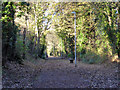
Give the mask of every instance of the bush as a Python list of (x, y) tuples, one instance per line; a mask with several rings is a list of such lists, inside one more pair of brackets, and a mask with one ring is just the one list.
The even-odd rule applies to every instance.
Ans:
[(107, 61), (107, 55), (103, 54), (105, 55), (100, 55), (98, 54), (97, 56), (97, 54), (90, 51), (85, 54), (82, 54), (81, 56), (82, 62), (92, 64), (103, 63), (106, 59)]
[(74, 58), (74, 55), (70, 53), (66, 56), (69, 58)]

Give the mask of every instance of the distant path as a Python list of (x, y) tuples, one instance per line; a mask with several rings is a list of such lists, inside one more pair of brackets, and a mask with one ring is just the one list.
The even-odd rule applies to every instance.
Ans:
[(50, 56), (52, 57), (48, 57), (47, 60), (61, 60), (63, 58), (61, 57), (56, 57)]
[(50, 57), (46, 62), (46, 63), (42, 65), (42, 71), (41, 71), (39, 76), (37, 77), (36, 78), (33, 85), (33, 88), (88, 88), (92, 87), (109, 88), (116, 88), (118, 86), (118, 82), (117, 77), (118, 79), (117, 73), (119, 73), (115, 70), (117, 70), (117, 67), (115, 67), (113, 68), (110, 64), (109, 66), (101, 65), (94, 65), (84, 64), (80, 62), (78, 62), (78, 67), (74, 67), (74, 63), (72, 64), (67, 60), (65, 60), (57, 58)]

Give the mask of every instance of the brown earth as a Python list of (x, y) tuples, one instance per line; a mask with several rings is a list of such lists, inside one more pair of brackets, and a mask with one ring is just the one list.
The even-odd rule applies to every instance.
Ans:
[(77, 67), (75, 67), (74, 63), (70, 63), (69, 60), (65, 59), (55, 58), (50, 58), (47, 60), (37, 60), (33, 62), (26, 61), (25, 60), (24, 65), (15, 64), (15, 63), (8, 64), (9, 70), (8, 68), (3, 70), (3, 87), (6, 88), (16, 88), (14, 87), (21, 88), (118, 88), (120, 84), (118, 80), (119, 79), (118, 74), (118, 64), (114, 63), (108, 62), (104, 64), (86, 64), (81, 62), (77, 62)]

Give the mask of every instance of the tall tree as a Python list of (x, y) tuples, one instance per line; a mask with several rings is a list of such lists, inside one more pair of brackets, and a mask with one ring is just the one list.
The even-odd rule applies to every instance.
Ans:
[(15, 13), (15, 9), (16, 7), (14, 2), (3, 2), (2, 7), (3, 5), (2, 10), (2, 26), (3, 34), (2, 32), (3, 36), (2, 40), (3, 39), (2, 45), (3, 43), (2, 47), (3, 45), (2, 49), (3, 47), (3, 65), (6, 61), (8, 57), (9, 60), (14, 60), (15, 58), (15, 48), (16, 36), (16, 32), (17, 32), (15, 28), (15, 24), (14, 20), (15, 18), (14, 17)]

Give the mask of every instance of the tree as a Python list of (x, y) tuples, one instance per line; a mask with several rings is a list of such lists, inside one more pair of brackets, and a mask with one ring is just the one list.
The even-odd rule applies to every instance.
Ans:
[(118, 57), (120, 60), (120, 3), (118, 1), (118, 26), (117, 39), (117, 47)]
[(14, 54), (16, 53), (15, 50), (16, 34), (17, 33), (15, 25), (14, 20), (15, 9), (16, 7), (13, 2), (5, 2), (1, 5), (3, 6), (2, 9), (2, 26), (3, 34), (2, 32), (3, 38), (2, 46), (3, 50), (2, 53), (3, 51), (3, 65), (4, 65), (7, 59), (12, 60), (14, 60), (16, 55)]

